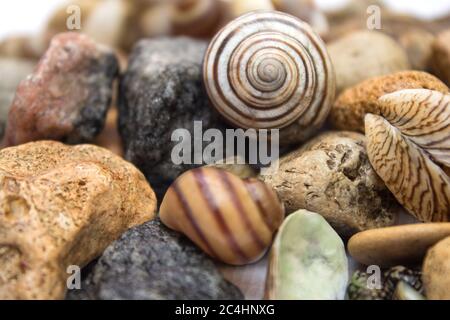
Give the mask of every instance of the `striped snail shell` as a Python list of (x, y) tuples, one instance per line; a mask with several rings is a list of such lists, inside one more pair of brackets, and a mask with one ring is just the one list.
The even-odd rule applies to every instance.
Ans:
[(172, 12), (171, 16), (171, 20), (174, 34), (178, 34), (187, 35), (195, 37), (211, 37), (217, 29), (219, 22), (220, 8), (217, 0), (175, 0), (171, 5)]
[(382, 96), (379, 100), (379, 115), (369, 114), (365, 115), (365, 130), (367, 138), (367, 148), (369, 159), (375, 170), (400, 203), (413, 215), (421, 221), (450, 221), (450, 179), (448, 175), (450, 166), (450, 95), (427, 89), (406, 89)]
[(184, 234), (209, 255), (228, 264), (239, 265), (253, 262), (260, 258), (271, 244), (273, 235), (280, 225), (284, 217), (284, 209), (275, 192), (261, 181), (253, 178), (244, 180), (230, 173), (220, 169), (203, 167), (185, 172), (171, 185), (163, 199), (160, 210), (161, 221), (167, 226)]
[(238, 127), (261, 129), (283, 128), (294, 125), (307, 129), (320, 127), (328, 114), (335, 92), (335, 78), (331, 62), (323, 42), (312, 30), (309, 25), (290, 15), (274, 11), (257, 11), (242, 16), (229, 23), (214, 38), (207, 49), (204, 61), (204, 83), (212, 104), (230, 123)]

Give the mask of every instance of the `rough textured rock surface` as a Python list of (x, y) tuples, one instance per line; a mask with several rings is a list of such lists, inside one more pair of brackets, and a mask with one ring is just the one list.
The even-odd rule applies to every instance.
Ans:
[(25, 79), (28, 75), (32, 73), (35, 63), (29, 60), (10, 58), (0, 58), (0, 74), (2, 75), (0, 78), (0, 139), (3, 135), (8, 116), (8, 113), (16, 91), (16, 88), (20, 82)]
[(329, 118), (331, 125), (335, 128), (342, 130), (351, 130), (364, 132), (364, 117), (366, 113), (370, 113), (379, 114), (378, 107), (378, 99), (385, 94), (404, 89), (428, 89), (448, 93), (449, 89), (444, 83), (437, 78), (425, 72), (415, 71), (402, 71), (385, 76), (375, 77), (362, 82), (346, 90), (339, 95), (331, 110)]
[(102, 253), (107, 246), (129, 228), (154, 218), (156, 206), (155, 195), (142, 174), (132, 165), (105, 149), (90, 145), (67, 146), (54, 141), (42, 141), (24, 144), (20, 146), (7, 148), (0, 151), (0, 299), (63, 299), (66, 289), (67, 267), (71, 265), (83, 266)]
[(159, 218), (127, 231), (119, 240), (109, 246), (97, 263), (82, 282), (82, 290), (70, 290), (66, 298), (71, 299), (148, 299), (152, 300), (193, 299), (242, 299), (243, 297), (239, 290), (225, 280), (216, 268), (214, 263), (185, 237), (180, 234), (166, 228), (159, 220)]
[(450, 276), (449, 278), (450, 270), (450, 236), (439, 242), (429, 250), (423, 264), (423, 279), (426, 295), (428, 299), (450, 300)]
[(432, 68), (435, 74), (441, 79), (448, 85), (450, 85), (450, 29), (449, 29), (439, 34), (436, 38), (433, 45)]
[(48, 139), (74, 143), (92, 140), (103, 128), (107, 110), (111, 102), (113, 81), (118, 71), (117, 59), (112, 51), (95, 43), (86, 36), (75, 33), (63, 33), (54, 37), (49, 48), (40, 61), (34, 73), (19, 85), (9, 115), (5, 136), (5, 141), (8, 146), (17, 145), (25, 142)]
[(410, 68), (408, 57), (406, 53), (400, 45), (392, 38), (380, 32), (364, 30), (353, 32), (333, 42), (328, 45), (328, 50), (336, 72), (336, 91), (339, 92), (369, 78), (377, 76), (384, 75)]
[[(183, 128), (188, 130), (193, 138), (194, 120), (203, 121), (203, 130), (222, 127), (218, 116), (210, 104), (202, 84), (202, 61), (206, 46), (206, 42), (193, 40), (186, 38), (173, 38), (175, 39), (142, 40), (134, 48), (129, 61), (128, 69), (121, 80), (119, 103), (119, 128), (125, 147), (125, 157), (138, 166), (152, 183), (159, 198), (163, 196), (165, 191), (172, 181), (181, 173), (196, 166), (185, 164), (174, 164), (171, 158), (172, 149), (179, 141), (171, 142), (171, 136), (174, 130)], [(196, 141), (197, 145), (202, 142)]]
[(359, 231), (391, 225), (395, 222), (395, 213), (398, 209), (397, 203), (382, 181), (377, 175), (370, 164), (365, 149), (365, 137), (359, 133), (349, 132), (328, 132), (317, 137), (300, 149), (285, 156), (280, 159), (279, 169), (260, 178), (274, 188), (284, 203), (287, 215), (299, 209), (305, 209), (321, 214), (341, 236), (348, 237)]

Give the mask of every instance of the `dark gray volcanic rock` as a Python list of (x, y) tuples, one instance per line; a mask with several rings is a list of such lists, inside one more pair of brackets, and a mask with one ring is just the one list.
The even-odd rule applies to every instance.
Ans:
[(181, 173), (196, 166), (187, 164), (174, 164), (171, 159), (172, 148), (179, 142), (171, 142), (171, 135), (175, 129), (184, 128), (190, 131), (193, 140), (193, 128), (195, 119), (203, 122), (203, 131), (212, 128), (223, 129), (223, 124), (218, 115), (210, 104), (202, 83), (202, 60), (207, 46), (205, 42), (182, 37), (168, 39), (142, 40), (135, 46), (130, 57), (128, 69), (121, 79), (119, 97), (119, 129), (125, 145), (125, 157), (141, 169), (151, 183), (160, 201), (170, 183)]
[(216, 268), (215, 264), (186, 238), (180, 234), (164, 227), (158, 218), (145, 224), (134, 228), (125, 233), (121, 238), (108, 247), (102, 256), (94, 266), (90, 266), (87, 271), (88, 275), (82, 280), (82, 289), (69, 291), (66, 299), (147, 299), (154, 300), (177, 299), (243, 299), (242, 293), (234, 286), (225, 280)]

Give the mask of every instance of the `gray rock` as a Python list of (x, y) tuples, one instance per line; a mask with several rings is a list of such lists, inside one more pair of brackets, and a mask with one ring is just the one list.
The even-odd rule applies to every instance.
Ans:
[(125, 233), (121, 238), (108, 247), (102, 256), (94, 266), (90, 266), (87, 271), (88, 275), (82, 280), (82, 290), (70, 290), (66, 299), (147, 299), (154, 300), (177, 299), (243, 299), (242, 293), (234, 286), (225, 280), (216, 268), (215, 263), (182, 235), (166, 228), (156, 219), (145, 224), (134, 228)]
[(171, 134), (175, 129), (186, 128), (193, 135), (194, 120), (201, 120), (203, 124), (203, 131), (212, 128), (223, 129), (223, 125), (218, 115), (210, 104), (202, 83), (202, 60), (207, 46), (206, 42), (185, 38), (170, 38), (172, 39), (141, 40), (134, 48), (130, 57), (128, 69), (121, 80), (119, 94), (119, 129), (125, 145), (125, 157), (141, 169), (151, 183), (160, 200), (170, 183), (181, 173), (196, 166), (183, 164), (179, 165), (174, 164), (171, 159), (172, 148), (179, 142), (171, 142)]
[(32, 74), (35, 63), (31, 61), (13, 58), (0, 58), (0, 75), (1, 73), (0, 82), (0, 139), (3, 135), (6, 124), (10, 107), (14, 97), (17, 85), (30, 74)]

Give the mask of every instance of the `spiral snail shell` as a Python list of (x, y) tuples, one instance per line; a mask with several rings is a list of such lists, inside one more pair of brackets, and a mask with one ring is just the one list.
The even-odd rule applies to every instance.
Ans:
[(284, 208), (274, 190), (261, 181), (254, 178), (242, 179), (224, 170), (204, 167), (187, 171), (176, 180), (168, 190), (162, 202), (160, 210), (160, 218), (165, 225), (186, 235), (204, 251), (211, 256), (228, 264), (239, 265), (254, 262), (263, 255), (271, 243), (273, 235), (280, 225), (284, 217)]
[(311, 135), (300, 132), (304, 130), (311, 132), (320, 127), (328, 114), (335, 92), (335, 78), (331, 62), (323, 42), (312, 30), (309, 25), (290, 15), (278, 12), (255, 11), (242, 16), (231, 22), (218, 33), (209, 45), (204, 60), (204, 83), (212, 104), (230, 123), (238, 127), (260, 129), (286, 128), (291, 125), (296, 127), (297, 140), (303, 140)]

